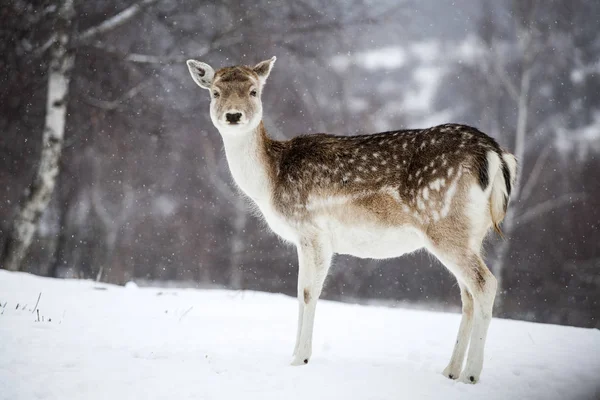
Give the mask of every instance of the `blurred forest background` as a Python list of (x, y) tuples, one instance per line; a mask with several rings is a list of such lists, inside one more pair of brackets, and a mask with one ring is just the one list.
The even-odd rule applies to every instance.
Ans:
[[(455, 122), (477, 126), (519, 157), (522, 171), (504, 227), (506, 241), (492, 236), (486, 246), (488, 263), (500, 282), (496, 316), (600, 328), (600, 34), (600, 2), (581, 0), (328, 1), (318, 0), (273, 1), (111, 0), (101, 1), (5, 0), (0, 9), (0, 248), (5, 269), (20, 208), (37, 188), (41, 149), (61, 150), (58, 176), (45, 211), (33, 215), (35, 234), (25, 257), (15, 268), (41, 275), (93, 279), (122, 284), (130, 280), (155, 284), (273, 291), (296, 294), (296, 252), (279, 241), (249, 209), (232, 184), (219, 135), (209, 119), (209, 95), (192, 82), (184, 61), (193, 57), (217, 67), (255, 63), (275, 55), (278, 59), (264, 93), (265, 124), (273, 137), (283, 140), (301, 133), (324, 132), (347, 135)], [(324, 298), (440, 309), (459, 309), (459, 291), (453, 278), (434, 258), (423, 252), (397, 259), (381, 261), (337, 257), (325, 287)], [(64, 137), (43, 136), (49, 121), (60, 129), (60, 112), (47, 119), (52, 107), (65, 110)], [(47, 101), (56, 88), (48, 83), (53, 71), (63, 72), (69, 91)]]

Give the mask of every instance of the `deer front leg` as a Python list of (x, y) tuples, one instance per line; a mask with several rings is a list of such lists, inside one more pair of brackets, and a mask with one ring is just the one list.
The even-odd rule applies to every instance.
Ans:
[(312, 351), (312, 339), (314, 320), (317, 301), (321, 293), (324, 281), (327, 275), (330, 265), (332, 256), (332, 252), (329, 245), (325, 241), (314, 238), (306, 238), (301, 240), (298, 246), (299, 276), (298, 274), (298, 291), (299, 311), (297, 336), (292, 365), (300, 365), (307, 364), (310, 358)]
[[(304, 301), (300, 301), (300, 295), (298, 295), (299, 303), (298, 301), (299, 306), (298, 317), (297, 327), (297, 331), (295, 345), (293, 353), (293, 356), (295, 356), (298, 350), (298, 349), (302, 327), (303, 320), (304, 308), (305, 306)], [(298, 293), (300, 294), (301, 291), (299, 281), (298, 284)]]

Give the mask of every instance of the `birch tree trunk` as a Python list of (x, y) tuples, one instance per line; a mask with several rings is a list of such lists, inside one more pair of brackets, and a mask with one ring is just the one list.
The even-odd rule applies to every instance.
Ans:
[(39, 219), (49, 203), (54, 187), (59, 168), (59, 161), (62, 150), (68, 100), (68, 93), (71, 73), (74, 63), (74, 53), (69, 49), (72, 33), (71, 27), (74, 15), (74, 9), (73, 0), (65, 0), (61, 7), (57, 17), (55, 40), (52, 46), (48, 71), (47, 100), (45, 122), (43, 134), (43, 142), (40, 160), (33, 182), (27, 192), (27, 196), (21, 205), (16, 216), (3, 249), (0, 266), (9, 270), (19, 270), (35, 233)]
[[(515, 100), (517, 104), (517, 125), (516, 129), (514, 153), (519, 163), (516, 173), (515, 182), (512, 193), (513, 201), (513, 207), (517, 207), (520, 198), (523, 166), (525, 161), (525, 137), (527, 133), (529, 112), (529, 101), (534, 55), (530, 45), (532, 40), (531, 33), (527, 30), (522, 30), (519, 36), (521, 40), (520, 46), (523, 53), (523, 70), (521, 75), (518, 90), (513, 90), (516, 96)], [(507, 238), (502, 241), (497, 249), (496, 257), (496, 261), (492, 266), (492, 272), (497, 279), (498, 293), (495, 303), (495, 308), (498, 313), (502, 313), (504, 306), (504, 293), (506, 289), (504, 286), (504, 271), (506, 263), (506, 258), (509, 253), (510, 245), (510, 239), (513, 233), (515, 226), (515, 219), (514, 221), (515, 210), (509, 206), (502, 227)]]

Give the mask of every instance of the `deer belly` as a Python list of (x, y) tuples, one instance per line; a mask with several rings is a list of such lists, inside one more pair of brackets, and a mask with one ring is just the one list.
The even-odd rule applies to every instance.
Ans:
[(391, 227), (369, 227), (338, 225), (329, 226), (334, 252), (341, 254), (347, 254), (362, 258), (382, 259), (399, 257), (404, 254), (412, 252), (423, 247), (424, 243), (421, 233), (414, 228), (409, 226)]

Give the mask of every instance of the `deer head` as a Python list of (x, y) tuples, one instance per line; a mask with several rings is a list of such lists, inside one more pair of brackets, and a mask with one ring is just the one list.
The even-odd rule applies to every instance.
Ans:
[(256, 129), (262, 119), (262, 107), (261, 98), (262, 90), (277, 57), (272, 57), (271, 59), (263, 61), (253, 67), (243, 66), (238, 66), (222, 68), (216, 71), (206, 63), (194, 60), (188, 60), (187, 65), (194, 81), (201, 87), (210, 91), (211, 100), (210, 109), (210, 114), (212, 122), (222, 135), (235, 135)]

